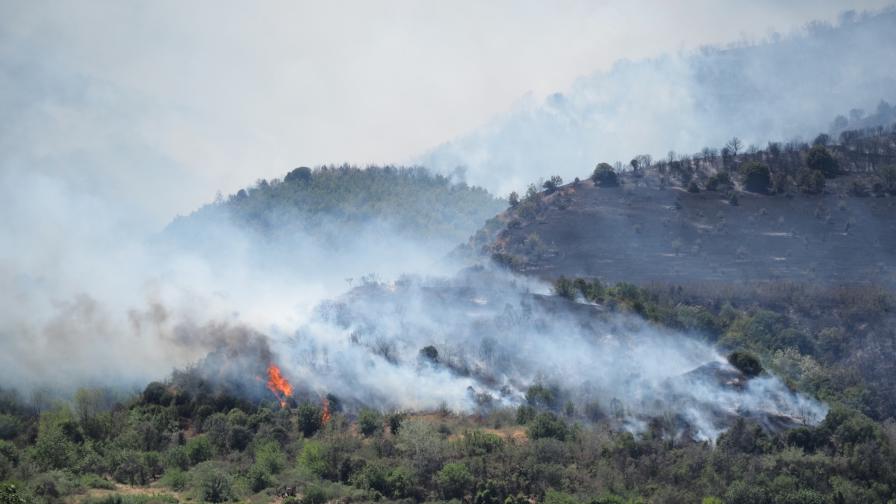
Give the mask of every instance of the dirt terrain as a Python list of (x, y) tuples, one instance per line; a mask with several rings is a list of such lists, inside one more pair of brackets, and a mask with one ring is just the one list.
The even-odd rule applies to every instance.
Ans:
[(896, 197), (857, 197), (846, 195), (847, 179), (838, 178), (823, 195), (767, 195), (738, 191), (734, 205), (724, 193), (707, 191), (692, 194), (678, 187), (658, 188), (631, 179), (620, 187), (596, 187), (590, 180), (563, 186), (554, 194), (543, 196), (538, 211), (525, 217), (512, 209), (500, 217), (504, 228), (492, 234), (485, 251), (513, 260), (515, 269), (549, 279), (562, 275), (596, 277), (609, 281), (650, 282), (691, 282), (781, 280), (835, 283), (848, 282), (873, 282), (896, 286)]

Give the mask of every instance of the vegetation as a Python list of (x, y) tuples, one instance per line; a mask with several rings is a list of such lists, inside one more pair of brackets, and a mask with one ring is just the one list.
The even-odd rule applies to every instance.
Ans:
[(595, 184), (604, 187), (614, 187), (619, 185), (619, 183), (617, 175), (613, 168), (607, 163), (599, 163), (594, 170), (591, 177)]
[[(84, 390), (72, 401), (38, 412), (10, 392), (0, 393), (0, 470), (2, 502), (57, 502), (79, 494), (89, 502), (137, 502), (142, 494), (160, 501), (269, 501), (280, 496), (296, 502), (429, 501), (455, 499), (474, 502), (650, 502), (797, 503), (888, 502), (896, 497), (896, 403), (892, 380), (896, 333), (890, 321), (896, 302), (888, 292), (864, 285), (823, 290), (784, 284), (690, 287), (607, 285), (595, 279), (560, 278), (554, 290), (564, 298), (602, 303), (608, 310), (639, 313), (652, 323), (685, 331), (730, 350), (729, 362), (750, 377), (769, 370), (797, 389), (819, 396), (832, 407), (821, 425), (774, 432), (742, 418), (714, 444), (673, 436), (659, 420), (641, 436), (613, 430), (596, 405), (568, 403), (561, 389), (539, 382), (530, 387), (519, 408), (484, 410), (472, 416), (449, 413), (413, 414), (362, 409), (354, 413), (335, 412), (327, 423), (320, 407), (307, 403), (281, 408), (276, 401), (254, 402), (212, 391), (189, 391), (174, 384), (150, 383), (141, 394), (117, 402), (101, 390)], [(431, 351), (423, 351), (421, 359), (439, 358)]]
[(172, 232), (191, 232), (192, 226), (219, 215), (226, 215), (234, 221), (264, 234), (291, 233), (298, 228), (317, 232), (335, 226), (361, 226), (376, 221), (410, 237), (422, 239), (440, 238), (454, 243), (464, 241), (487, 220), (507, 207), (504, 201), (493, 196), (484, 189), (453, 181), (447, 177), (432, 173), (421, 167), (372, 166), (365, 168), (344, 165), (340, 166), (302, 167), (290, 171), (282, 180), (260, 180), (254, 185), (204, 207), (188, 217), (176, 219), (168, 229)]

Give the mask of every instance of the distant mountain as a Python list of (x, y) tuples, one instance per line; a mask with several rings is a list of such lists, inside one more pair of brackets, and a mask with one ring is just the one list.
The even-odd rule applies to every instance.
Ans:
[(504, 194), (542, 176), (555, 173), (568, 178), (592, 168), (597, 162), (628, 161), (634, 152), (664, 157), (669, 149), (690, 154), (708, 146), (720, 147), (732, 135), (737, 135), (749, 145), (813, 134), (827, 128), (835, 114), (854, 109), (853, 124), (839, 126), (857, 128), (865, 111), (872, 112), (882, 99), (892, 102), (896, 96), (896, 66), (891, 64), (896, 48), (896, 9), (873, 14), (846, 14), (836, 26), (819, 23), (809, 25), (803, 33), (787, 36), (773, 36), (764, 42), (724, 48), (713, 48), (641, 61), (620, 61), (610, 70), (583, 77), (566, 92), (553, 94), (540, 102), (528, 96), (512, 109), (476, 131), (433, 149), (419, 160), (426, 166), (446, 173), (465, 165), (470, 181)]

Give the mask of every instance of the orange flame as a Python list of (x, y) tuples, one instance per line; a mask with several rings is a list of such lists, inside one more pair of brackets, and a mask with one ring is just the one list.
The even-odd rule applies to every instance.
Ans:
[(283, 376), (279, 367), (274, 364), (270, 364), (267, 369), (268, 375), (267, 387), (275, 394), (282, 408), (286, 406), (286, 398), (292, 395), (293, 391), (292, 387), (288, 381)]
[(329, 400), (325, 397), (322, 402), (322, 411), (321, 416), (322, 426), (326, 426), (331, 419), (331, 415), (329, 405)]

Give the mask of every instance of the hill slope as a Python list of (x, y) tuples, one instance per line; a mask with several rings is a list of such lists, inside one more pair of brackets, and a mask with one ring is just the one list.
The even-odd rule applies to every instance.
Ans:
[[(474, 247), (519, 270), (550, 279), (565, 274), (637, 283), (766, 280), (786, 280), (812, 282), (880, 282), (896, 285), (896, 231), (893, 168), (889, 163), (896, 163), (896, 131), (888, 129), (875, 132), (846, 132), (837, 145), (811, 147), (806, 144), (772, 145), (766, 150), (735, 156), (726, 148), (720, 156), (711, 152), (699, 157), (682, 157), (619, 174), (620, 185), (604, 188), (590, 179), (542, 192), (531, 188), (528, 197), (488, 225), (473, 241)], [(827, 178), (807, 165), (811, 152), (826, 153), (840, 172)], [(746, 191), (747, 171), (754, 169), (766, 173), (762, 190)], [(875, 148), (859, 147), (871, 143)]]

